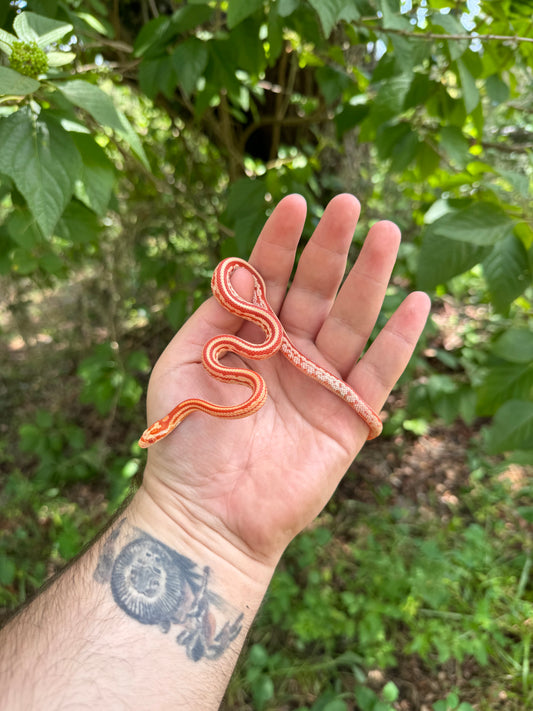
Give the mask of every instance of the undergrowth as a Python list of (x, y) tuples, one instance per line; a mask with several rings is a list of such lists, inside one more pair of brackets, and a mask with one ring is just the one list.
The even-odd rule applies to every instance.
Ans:
[[(406, 660), (417, 660), (427, 677), (439, 678), (439, 671), (453, 667), (458, 689), (454, 687), (453, 674), (446, 673), (439, 697), (434, 696), (433, 711), (460, 710), (480, 709), (525, 709), (533, 699), (533, 674), (529, 667), (532, 589), (530, 579), (532, 532), (516, 509), (526, 490), (511, 486), (498, 469), (479, 466), (472, 474), (470, 485), (445, 516), (432, 515), (394, 500), (393, 491), (389, 499), (366, 504), (345, 498), (291, 544), (275, 576), (256, 625), (242, 668), (230, 687), (226, 709), (269, 709), (389, 711), (417, 707), (412, 685), (401, 679)], [(314, 699), (304, 706), (300, 699)]]

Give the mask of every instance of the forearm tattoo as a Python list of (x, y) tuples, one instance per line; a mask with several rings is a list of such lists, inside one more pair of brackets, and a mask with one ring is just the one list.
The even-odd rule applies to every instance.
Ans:
[(143, 624), (158, 626), (162, 632), (168, 633), (173, 625), (177, 625), (176, 643), (184, 646), (188, 657), (195, 662), (201, 659), (218, 659), (242, 630), (243, 615), (237, 613), (221, 598), (209, 590), (210, 568), (205, 566), (201, 571), (194, 562), (137, 528), (131, 528), (131, 534), (124, 539), (124, 518), (108, 537), (103, 546), (93, 578), (100, 584), (109, 584), (115, 602), (126, 614)]

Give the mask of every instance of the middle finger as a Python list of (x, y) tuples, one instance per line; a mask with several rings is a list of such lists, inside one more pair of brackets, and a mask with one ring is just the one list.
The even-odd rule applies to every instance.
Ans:
[(361, 205), (353, 195), (341, 194), (331, 200), (312, 236), (301, 255), (293, 281), (284, 301), (280, 316), (286, 330), (294, 336), (313, 340), (327, 317), (335, 299), (337, 291), (345, 273), (347, 256), (359, 215)]

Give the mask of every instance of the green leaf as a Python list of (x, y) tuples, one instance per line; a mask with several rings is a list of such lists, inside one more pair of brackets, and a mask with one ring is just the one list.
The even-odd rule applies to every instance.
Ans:
[(523, 399), (533, 396), (533, 362), (525, 363), (512, 362), (491, 367), (478, 391), (477, 413), (482, 416), (488, 416), (494, 414), (498, 408), (510, 399)]
[(177, 81), (181, 86), (185, 93), (189, 95), (195, 90), (197, 81), (203, 74), (206, 68), (209, 54), (206, 44), (202, 41), (194, 37), (186, 40), (177, 46), (172, 55), (172, 61)]
[(423, 141), (419, 146), (416, 158), (417, 162), (417, 166), (420, 173), (420, 179), (425, 180), (436, 171), (440, 163), (440, 156), (431, 145)]
[(227, 217), (234, 212), (235, 202), (240, 194), (243, 201), (236, 212), (233, 224), (234, 236), (237, 245), (238, 253), (244, 256), (248, 254), (257, 236), (262, 228), (265, 216), (265, 184), (260, 180), (252, 181), (253, 185), (246, 184), (248, 179), (244, 178), (235, 182), (230, 189), (230, 194), (228, 198), (228, 208)]
[(409, 132), (400, 139), (394, 147), (392, 153), (392, 158), (389, 171), (398, 173), (404, 171), (416, 156), (419, 143), (419, 139), (418, 135), (415, 131), (409, 130)]
[(533, 449), (533, 403), (522, 400), (509, 400), (497, 412), (490, 427), (486, 430), (487, 438), (487, 450), (489, 454), (496, 454), (517, 449)]
[(92, 135), (76, 133), (71, 135), (81, 155), (83, 164), (80, 176), (76, 183), (75, 190), (76, 197), (97, 214), (101, 216), (106, 213), (109, 205), (116, 179), (115, 169), (112, 163), (107, 157), (104, 150), (97, 144)]
[(375, 707), (379, 700), (376, 693), (371, 689), (365, 686), (360, 686), (355, 689), (355, 697), (360, 708), (366, 711), (372, 711)]
[(265, 674), (262, 674), (259, 678), (254, 680), (252, 686), (252, 694), (254, 702), (254, 707), (260, 711), (264, 708), (266, 704), (274, 695), (274, 685), (271, 678)]
[(41, 86), (40, 82), (30, 77), (25, 76), (14, 70), (8, 67), (0, 66), (0, 95), (23, 96), (30, 94), (38, 90)]
[(483, 262), (483, 272), (488, 285), (492, 303), (499, 313), (506, 313), (510, 305), (531, 283), (531, 273), (527, 251), (521, 241), (515, 235), (510, 235), (495, 245), (493, 249)]
[(355, 0), (348, 1), (344, 0), (308, 0), (310, 5), (314, 8), (318, 15), (325, 37), (329, 37), (335, 25), (341, 20), (349, 21), (359, 19), (360, 13)]
[(111, 97), (99, 87), (84, 80), (78, 79), (69, 81), (57, 83), (57, 88), (70, 102), (86, 111), (94, 118), (97, 123), (110, 128), (119, 133), (123, 128), (122, 122), (119, 111), (116, 107)]
[(177, 331), (184, 323), (187, 317), (187, 306), (189, 295), (187, 291), (179, 291), (174, 292), (165, 310), (165, 315), (171, 326)]
[[(458, 34), (462, 35), (466, 34), (465, 29), (458, 19), (454, 15), (450, 14), (433, 13), (431, 18), (433, 25), (437, 28), (441, 27), (448, 33), (454, 35)], [(458, 59), (468, 48), (470, 40), (448, 40), (447, 45), (452, 61)]]
[(493, 74), (486, 79), (485, 86), (488, 96), (494, 104), (501, 104), (508, 100), (510, 93), (509, 87), (507, 85), (498, 74)]
[(462, 60), (457, 60), (457, 65), (460, 83), (463, 94), (463, 100), (467, 114), (472, 113), (479, 103), (480, 97), (474, 78)]
[(291, 15), (298, 7), (300, 3), (300, 0), (278, 0), (277, 5), (277, 12), (280, 17), (287, 17)]
[(81, 535), (74, 522), (70, 519), (65, 517), (65, 518), (62, 522), (62, 528), (58, 534), (56, 541), (60, 555), (66, 560), (68, 560), (78, 553), (81, 547), (82, 542)]
[(169, 29), (171, 22), (171, 18), (165, 14), (144, 23), (136, 38), (133, 47), (133, 57), (139, 57), (143, 56), (151, 58), (155, 53), (162, 54), (165, 43), (173, 36), (169, 33)]
[(339, 139), (341, 139), (345, 133), (361, 123), (365, 119), (369, 112), (369, 105), (360, 103), (353, 105), (349, 104), (343, 105), (340, 111), (335, 116), (334, 121)]
[(390, 119), (395, 118), (402, 113), (405, 101), (411, 85), (411, 77), (407, 75), (403, 75), (393, 77), (382, 82), (375, 98), (372, 103), (371, 112), (368, 119), (375, 126), (379, 126)]
[(383, 16), (383, 27), (387, 29), (408, 30), (412, 29), (408, 19), (399, 13), (400, 8), (397, 0), (379, 0), (378, 5)]
[[(397, 35), (393, 35), (389, 38), (393, 46), (394, 56), (394, 62), (396, 73), (410, 73), (416, 68), (425, 63), (430, 59), (431, 53), (431, 44), (428, 42), (420, 42), (414, 41), (410, 38)], [(422, 99), (421, 104), (426, 103)], [(409, 99), (412, 101), (413, 97)]]
[(10, 585), (14, 582), (16, 575), (16, 567), (15, 562), (2, 553), (0, 556), (0, 585)]
[(454, 163), (462, 169), (472, 157), (469, 151), (469, 143), (459, 128), (455, 126), (446, 126), (441, 129), (440, 145), (448, 155), (452, 161)]
[(439, 88), (438, 84), (430, 80), (429, 75), (414, 71), (412, 80), (404, 99), (403, 109), (405, 109), (422, 106), (427, 102), (430, 95), (436, 92)]
[(516, 363), (528, 363), (533, 362), (533, 332), (525, 328), (512, 328), (501, 335), (495, 342), (492, 347), (492, 352), (499, 357), (505, 360)]
[(514, 221), (500, 208), (494, 204), (480, 201), (458, 210), (454, 210), (444, 215), (429, 225), (428, 230), (432, 235), (439, 236), (454, 240), (466, 242), (478, 246), (490, 246), (507, 236), (514, 225)]
[(206, 72), (206, 79), (216, 87), (215, 91), (217, 95), (223, 86), (231, 97), (240, 97), (241, 84), (235, 73), (235, 67), (237, 64), (239, 49), (233, 42), (229, 41), (228, 36), (224, 38), (211, 40), (207, 44), (209, 52), (209, 60)]
[(17, 42), (17, 37), (11, 34), (0, 28), (0, 50), (9, 56), (11, 55), (12, 49), (11, 49), (13, 42)]
[(232, 29), (245, 19), (263, 7), (263, 0), (232, 0), (228, 3), (227, 22), (228, 28)]
[(73, 200), (68, 205), (58, 223), (56, 229), (57, 235), (74, 245), (83, 244), (96, 243), (101, 230), (100, 225), (95, 214), (79, 202)]
[[(252, 77), (257, 78), (263, 73), (266, 67), (266, 58), (264, 45), (259, 36), (260, 30), (260, 25), (252, 18), (247, 18), (234, 29), (230, 32), (229, 41), (234, 43), (238, 49), (237, 60), (238, 67), (247, 73)], [(238, 106), (244, 108), (241, 100)]]
[(143, 373), (147, 373), (151, 370), (151, 365), (150, 360), (146, 352), (141, 350), (131, 351), (126, 360), (126, 366), (128, 370), (135, 370), (139, 371)]
[(530, 192), (530, 180), (528, 175), (522, 171), (518, 170), (507, 170), (502, 167), (498, 167), (497, 171), (513, 190), (519, 193), (519, 195), (525, 198), (529, 198)]
[(353, 81), (346, 72), (329, 66), (316, 68), (315, 76), (321, 91), (327, 103), (330, 104), (341, 99), (343, 91), (353, 85)]
[(449, 279), (464, 272), (482, 261), (488, 254), (489, 248), (465, 242), (461, 242), (444, 236), (431, 230), (431, 224), (424, 235), (420, 252), (416, 279), (418, 288), (427, 290), (435, 288), (437, 285), (446, 283)]
[(63, 272), (65, 265), (65, 261), (63, 256), (60, 256), (51, 250), (49, 246), (38, 256), (38, 265), (41, 270), (51, 275), (59, 275)]
[(171, 98), (176, 89), (178, 82), (173, 60), (171, 56), (165, 55), (149, 59), (144, 58), (141, 63), (139, 69), (139, 86), (149, 99), (154, 99), (160, 91), (166, 98)]
[(64, 81), (55, 85), (70, 102), (88, 112), (99, 124), (111, 128), (125, 141), (147, 169), (150, 168), (141, 142), (125, 115), (116, 107), (111, 97), (100, 88), (83, 80)]
[(52, 120), (46, 120), (43, 111), (36, 121), (28, 108), (23, 108), (0, 121), (0, 144), (3, 148), (0, 152), (0, 171), (11, 178), (26, 201), (44, 235), (50, 236), (73, 192), (76, 179), (80, 176), (81, 159), (74, 143), (68, 132)]
[(394, 682), (390, 681), (384, 685), (381, 693), (384, 700), (391, 703), (397, 700), (399, 695), (399, 690), (397, 686)]
[(183, 34), (209, 20), (213, 12), (212, 8), (200, 5), (196, 6), (186, 5), (174, 13), (171, 17), (162, 15), (144, 24), (137, 37), (134, 44), (134, 57), (140, 57), (153, 58), (166, 53), (169, 43), (178, 35)]
[(516, 510), (519, 515), (523, 518), (529, 523), (533, 523), (533, 506), (519, 506)]
[(36, 42), (39, 47), (43, 48), (58, 41), (73, 29), (73, 25), (62, 22), (31, 12), (25, 11), (16, 16), (13, 26), (19, 38), (26, 42)]
[(348, 707), (345, 702), (341, 699), (336, 699), (329, 702), (323, 707), (322, 711), (348, 711)]
[(279, 15), (280, 3), (279, 3), (268, 13), (267, 32), (267, 39), (269, 47), (269, 60), (271, 67), (275, 61), (281, 54), (284, 41), (284, 37), (283, 37), (285, 22), (283, 17)]
[(99, 34), (112, 38), (113, 36), (112, 26), (109, 23), (105, 24), (99, 19), (93, 15), (89, 13), (85, 12), (76, 12), (76, 16)]
[(5, 225), (12, 241), (25, 250), (30, 251), (43, 240), (42, 236), (36, 224), (33, 216), (28, 209), (16, 208), (8, 215)]
[(48, 65), (51, 67), (55, 67), (64, 66), (72, 62), (75, 58), (76, 54), (72, 52), (60, 51), (47, 52)]
[(174, 30), (176, 34), (183, 34), (192, 30), (206, 22), (210, 19), (213, 13), (213, 9), (205, 4), (195, 6), (191, 3), (180, 8), (173, 14), (171, 22)]
[(26, 275), (30, 274), (36, 270), (38, 266), (38, 262), (32, 253), (22, 248), (16, 248), (11, 255), (11, 267), (14, 272), (20, 275)]

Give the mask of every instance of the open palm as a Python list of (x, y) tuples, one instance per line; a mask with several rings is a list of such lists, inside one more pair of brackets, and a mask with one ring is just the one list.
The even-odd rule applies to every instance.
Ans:
[[(303, 374), (279, 353), (266, 361), (242, 362), (233, 354), (225, 356), (228, 363), (258, 370), (267, 382), (268, 399), (257, 414), (232, 421), (194, 412), (170, 436), (154, 445), (149, 452), (143, 487), (171, 518), (185, 518), (220, 534), (255, 558), (275, 560), (294, 536), (322, 509), (367, 437), (367, 426), (343, 401)], [(396, 257), (400, 236), (397, 227), (386, 220), (372, 226), (357, 262), (343, 282), (347, 256), (359, 214), (359, 202), (349, 194), (334, 197), (302, 253), (292, 283), (287, 291), (306, 211), (303, 198), (292, 194), (278, 204), (264, 227), (249, 260), (266, 282), (268, 299), (294, 344), (310, 359), (339, 374), (378, 412), (408, 362), (427, 317), (429, 301), (424, 294), (413, 293), (405, 300), (365, 354), (360, 358), (377, 319)], [(212, 298), (204, 303), (172, 340), (153, 370), (148, 393), (148, 418), (151, 423), (188, 397), (198, 397), (221, 404), (234, 404), (247, 399), (249, 391), (241, 386), (218, 383), (206, 373), (200, 361), (204, 342), (221, 333), (235, 333), (248, 340), (262, 339), (256, 327), (228, 313)], [(243, 270), (237, 270), (231, 279), (234, 286), (247, 299), (252, 297), (252, 277)]]

